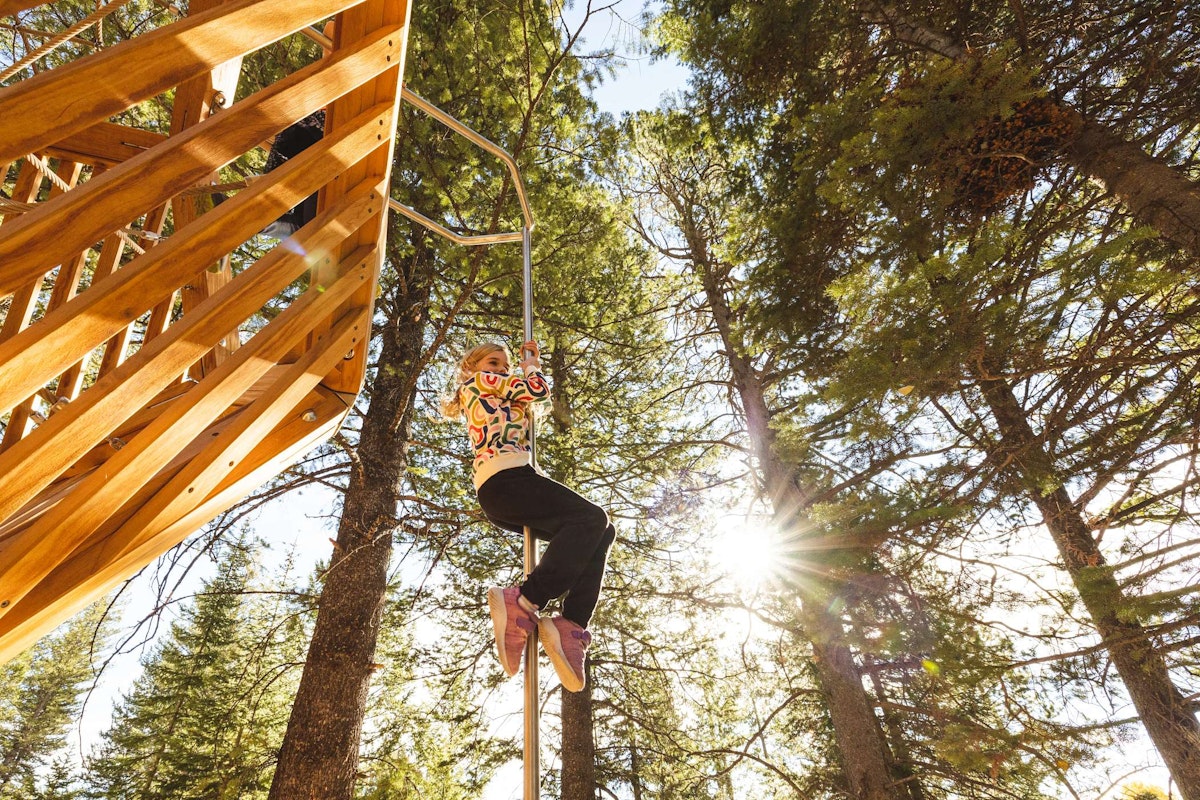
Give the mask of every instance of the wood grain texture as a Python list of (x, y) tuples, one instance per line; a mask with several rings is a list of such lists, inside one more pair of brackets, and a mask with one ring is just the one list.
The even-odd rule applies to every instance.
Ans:
[(345, 0), (235, 0), (229, 4), (202, 12), (0, 90), (0, 162), (47, 146), (180, 84), (225, 62), (255, 50), (353, 5)]
[[(335, 311), (370, 277), (363, 265), (340, 277), (319, 293), (306, 293), (269, 324), (252, 341), (238, 351), (113, 456), (102, 470), (88, 476), (76, 491), (80, 501), (58, 505), (28, 529), (6, 540), (0, 550), (0, 616), (78, 547), (154, 475), (158, 466), (171, 460), (190, 443), (302, 337), (307, 337), (316, 323)], [(359, 258), (369, 261), (370, 252), (359, 253)]]
[[(0, 455), (0, 664), (171, 547), (339, 428), (363, 380), (375, 292), (385, 250), (387, 198), (409, 10), (404, 0), (193, 0), (191, 17), (0, 90), (0, 165), (32, 152), (95, 168), (90, 181), (0, 225), (0, 297), (13, 297), (11, 323), (0, 335), (0, 408), (26, 409), (26, 398), (57, 399), (53, 386), (73, 398)], [(241, 56), (335, 13), (340, 16), (333, 53), (216, 114), (216, 91), (232, 99)], [(193, 185), (211, 182), (219, 169), (322, 106), (332, 122), (322, 140), (217, 206), (178, 196)], [(236, 277), (208, 272), (259, 230), (314, 191), (320, 191), (319, 217)], [(168, 138), (108, 123), (113, 113), (175, 88), (175, 114)], [(172, 236), (122, 265), (124, 246), (113, 233), (145, 215), (147, 229), (161, 228), (171, 201), (176, 204)], [(235, 339), (240, 325), (307, 272), (309, 288), (244, 344)], [(48, 314), (28, 323), (48, 272), (62, 265)], [(101, 346), (105, 357), (94, 383), (82, 392), (83, 364)], [(74, 297), (84, 265), (97, 241), (104, 241), (91, 282)], [(152, 316), (140, 348), (126, 356), (131, 334), (148, 312)], [(208, 356), (200, 381), (183, 380), (188, 367)], [(179, 296), (189, 285), (198, 288), (172, 323)], [(0, 12), (29, 7), (27, 0), (0, 0)], [(35, 193), (41, 177), (23, 173), (24, 193)], [(224, 340), (224, 362), (210, 357)]]
[[(278, 248), (238, 276), (235, 281), (111, 373), (101, 377), (89, 391), (0, 458), (3, 491), (0, 495), (0, 521), (5, 519), (47, 487), (88, 452), (112, 436), (127, 437), (121, 423), (149, 404), (215, 341), (221, 331), (258, 310), (269, 298), (310, 269), (307, 261), (300, 253)], [(335, 207), (326, 211), (295, 241), (310, 253), (328, 252), (383, 204), (379, 187), (363, 186)]]
[(45, 153), (55, 158), (62, 158), (92, 165), (113, 166), (131, 158), (165, 141), (166, 137), (159, 133), (143, 130), (105, 121), (101, 121), (46, 147)]
[(387, 109), (383, 108), (362, 114), (360, 127), (327, 137), (190, 226), (140, 257), (7, 342), (0, 343), (0, 408), (20, 401), (166, 297), (200, 268), (255, 233), (263, 216), (275, 217), (338, 173), (348, 163), (355, 163), (374, 142), (376, 122)]
[(143, 567), (184, 539), (207, 521), (294, 462), (315, 445), (326, 439), (338, 429), (347, 412), (347, 406), (339, 396), (319, 388), (299, 406), (313, 410), (318, 420), (310, 423), (295, 417), (286, 421), (260, 443), (262, 461), (244, 461), (225, 479), (217, 490), (190, 514), (146, 542), (115, 560), (105, 563), (97, 554), (106, 537), (79, 551), (61, 565), (0, 620), (0, 664), (20, 653), (67, 618), (114, 589), (130, 574)]
[[(160, 205), (287, 126), (387, 68), (387, 56), (397, 50), (395, 35), (385, 32), (358, 47), (315, 63), (259, 92), (230, 109), (105, 172), (78, 189), (54, 199), (0, 227), (0, 298), (128, 223), (148, 209)], [(241, 242), (296, 203), (297, 196), (267, 205)], [(8, 114), (0, 96), (0, 120)], [(395, 113), (391, 106), (381, 107), (381, 114)], [(308, 189), (310, 194), (325, 180)], [(72, 220), (69, 226), (62, 225), (64, 219)]]
[[(323, 192), (331, 200), (362, 179), (389, 176), (394, 153), (394, 132), (397, 122), (400, 85), (406, 55), (407, 35), (412, 3), (399, 3), (388, 0), (369, 0), (341, 15), (335, 45), (355, 42), (381, 27), (387, 30), (399, 25), (397, 42), (401, 47), (392, 59), (392, 67), (336, 101), (329, 109), (329, 128), (334, 131), (347, 124), (364, 109), (383, 103), (391, 104), (392, 115), (384, 124), (379, 147), (367, 158), (347, 170)], [(367, 352), (361, 347), (351, 359), (338, 366), (336, 374), (329, 376), (325, 384), (336, 391), (358, 392), (365, 376)], [(385, 213), (375, 226), (366, 226), (343, 246), (345, 251), (370, 243), (379, 247), (382, 252), (385, 248), (388, 218)], [(373, 287), (352, 299), (354, 303), (374, 304)]]

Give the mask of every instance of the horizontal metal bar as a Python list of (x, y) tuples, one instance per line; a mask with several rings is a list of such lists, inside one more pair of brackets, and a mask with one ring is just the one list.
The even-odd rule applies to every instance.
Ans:
[(440, 122), (452, 130), (463, 135), (478, 146), (497, 156), (507, 165), (512, 176), (521, 206), (526, 227), (532, 230), (534, 226), (533, 218), (517, 165), (513, 157), (500, 147), (448, 114), (413, 92), (402, 84), (401, 89), (401, 100), (407, 102)]
[(394, 199), (389, 199), (389, 207), (438, 234), (461, 245), (474, 246), (523, 241), (523, 232), (514, 232), (474, 235), (462, 235), (454, 232), (412, 208), (401, 203)]

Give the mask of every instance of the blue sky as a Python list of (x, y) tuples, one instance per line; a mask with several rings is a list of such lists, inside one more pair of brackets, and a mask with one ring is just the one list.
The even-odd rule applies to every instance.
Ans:
[(589, 4), (592, 10), (577, 50), (581, 54), (611, 50), (621, 58), (623, 65), (616, 76), (597, 89), (593, 96), (602, 110), (618, 116), (623, 113), (655, 108), (665, 94), (686, 88), (687, 70), (674, 59), (652, 59), (642, 28), (646, 9), (653, 9), (659, 4), (640, 0), (617, 0), (605, 3), (576, 0), (565, 8), (563, 18), (569, 30), (576, 30), (585, 18)]

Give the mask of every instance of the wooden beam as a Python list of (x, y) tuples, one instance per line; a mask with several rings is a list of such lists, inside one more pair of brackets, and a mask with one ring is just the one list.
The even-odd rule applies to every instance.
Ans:
[(116, 560), (105, 563), (97, 553), (103, 546), (105, 537), (74, 555), (37, 586), (0, 621), (0, 664), (20, 653), (67, 618), (114, 589), (130, 574), (145, 566), (181, 541), (214, 516), (292, 463), (313, 446), (336, 431), (347, 411), (345, 404), (333, 393), (319, 389), (297, 407), (312, 409), (317, 419), (311, 423), (298, 417), (291, 418), (262, 440), (262, 461), (244, 461), (229, 475), (218, 490), (190, 514), (145, 543)]
[(306, 253), (327, 253), (384, 203), (379, 187), (363, 186), (338, 206), (325, 211), (296, 240), (300, 253), (277, 248), (239, 275), (234, 282), (107, 375), (101, 377), (91, 389), (46, 422), (44, 426), (0, 457), (4, 489), (0, 496), (0, 522), (21, 508), (92, 448), (109, 438), (122, 422), (149, 403), (215, 341), (219, 333), (247, 317), (310, 268)]
[[(380, 103), (391, 103), (392, 113), (386, 124), (387, 134), (370, 156), (346, 171), (323, 191), (326, 200), (330, 200), (365, 178), (389, 180), (394, 152), (394, 133), (399, 102), (400, 83), (406, 55), (407, 33), (411, 11), (411, 3), (391, 0), (368, 0), (340, 15), (335, 44), (353, 44), (379, 28), (400, 27), (399, 41), (401, 48), (391, 68), (333, 103), (329, 111), (329, 127), (332, 132), (347, 124), (364, 109)], [(334, 373), (327, 378), (326, 386), (338, 391), (358, 393), (365, 375), (367, 354), (365, 348), (359, 348), (352, 358), (338, 365)], [(373, 242), (383, 254), (389, 216), (386, 212), (343, 245), (345, 251)], [(351, 299), (353, 303), (373, 304), (374, 296), (365, 292)], [(376, 265), (375, 283), (379, 280), (382, 263)]]
[[(44, 281), (44, 273), (39, 273), (31, 280), (20, 286), (14, 294), (0, 331), (0, 342), (7, 341), (28, 326)], [(27, 161), (22, 161), (14, 187), (12, 199), (21, 202), (29, 203), (36, 199), (42, 184), (42, 177), (39, 171)], [(5, 408), (0, 406), (0, 412)]]
[[(109, 459), (115, 451), (143, 429), (152, 421), (164, 412), (169, 405), (195, 386), (195, 381), (178, 381), (170, 384), (137, 412), (111, 430), (102, 441), (98, 442), (82, 456), (76, 460), (52, 482), (47, 489), (38, 492), (38, 499), (52, 488), (56, 489), (59, 484), (72, 480), (89, 472)], [(14, 514), (14, 518), (20, 515), (24, 509)]]
[[(377, 39), (315, 63), (158, 146), (111, 169), (79, 189), (46, 203), (0, 228), (0, 298), (71, 255), (121, 227), (148, 208), (155, 207), (237, 157), (262, 140), (386, 68), (398, 47), (395, 33), (382, 32)], [(253, 234), (307, 194), (274, 202), (249, 228)], [(382, 115), (392, 114), (389, 106), (379, 108)], [(233, 200), (254, 190), (254, 184)], [(324, 140), (308, 150), (319, 150)]]
[[(175, 136), (207, 118), (233, 100), (236, 95), (242, 57), (238, 56), (184, 82), (176, 88), (169, 135)], [(202, 269), (181, 288), (182, 311), (185, 316), (196, 306), (228, 282), (232, 276), (229, 256), (223, 256), (213, 264)], [(209, 196), (182, 194), (172, 199), (173, 220), (176, 227), (180, 229), (213, 208), (213, 198)], [(232, 330), (192, 368), (192, 377), (198, 379), (216, 366), (223, 357), (237, 348), (239, 341), (238, 330)], [(189, 14), (201, 13), (206, 10), (228, 4), (231, 0), (191, 0), (188, 8)], [(215, 171), (199, 180), (205, 184), (215, 182), (219, 174)]]
[[(281, 370), (271, 390), (241, 412), (228, 428), (137, 510), (121, 528), (107, 539), (104, 549), (116, 555), (124, 553), (153, 538), (157, 532), (169, 527), (187, 514), (214, 491), (238, 463), (251, 456), (262, 440), (288, 416), (296, 413), (296, 407), (319, 383), (322, 377), (351, 349), (370, 336), (370, 323), (364, 309), (352, 309), (320, 340), (296, 362)], [(361, 279), (365, 280), (366, 270), (360, 265)]]
[(198, 269), (256, 232), (264, 215), (274, 218), (343, 169), (345, 164), (354, 163), (376, 140), (376, 130), (387, 109), (365, 113), (358, 128), (327, 137), (193, 224), (137, 259), (10, 340), (0, 344), (0, 408), (11, 398), (9, 405), (33, 393), (53, 376), (107, 339), (171, 293)]
[(42, 0), (0, 0), (0, 16), (5, 16), (14, 15), (22, 11), (42, 5), (47, 4)]
[(92, 165), (110, 167), (129, 159), (165, 141), (165, 135), (105, 121), (100, 121), (45, 148), (45, 153), (53, 157), (67, 159)]
[[(39, 276), (15, 293), (3, 330), (0, 334), (0, 341), (7, 341), (29, 325), (34, 308), (42, 293), (43, 277)], [(33, 418), (33, 409), (37, 396), (36, 392), (12, 407), (0, 446), (0, 453), (9, 450), (27, 434)], [(48, 307), (52, 308), (62, 303), (76, 289), (86, 253), (79, 253), (65, 262), (60, 268), (56, 277)], [(82, 172), (83, 165), (67, 161), (59, 164), (54, 173), (69, 187), (75, 187)], [(41, 174), (26, 160), (25, 169), (37, 176), (33, 183), (32, 194), (36, 195), (42, 181)], [(52, 197), (62, 195), (64, 191), (52, 182), (50, 192)], [(10, 329), (10, 321), (15, 324)]]
[(64, 560), (133, 495), (138, 491), (161, 464), (170, 460), (282, 356), (287, 353), (297, 339), (308, 335), (316, 323), (336, 310), (371, 277), (362, 261), (376, 256), (372, 247), (358, 254), (359, 264), (319, 293), (306, 293), (219, 367), (170, 408), (109, 459), (104, 469), (88, 476), (76, 491), (81, 500), (55, 507), (31, 527), (6, 541), (0, 553), (0, 616)]
[[(97, 377), (105, 375), (124, 362), (129, 341), (136, 324), (135, 320), (125, 326), (105, 344), (105, 349), (97, 373)], [(166, 221), (167, 206), (163, 204), (146, 215), (143, 230), (156, 235), (161, 235)], [(106, 277), (114, 271), (119, 264), (113, 263), (107, 272), (100, 274), (100, 267), (98, 263), (93, 280), (93, 284)], [(151, 239), (146, 242), (147, 249), (155, 245), (157, 240)], [(74, 368), (78, 371), (82, 368), (82, 362), (77, 362)], [(143, 344), (151, 337), (147, 336)]]
[[(128, 499), (120, 513), (109, 520), (107, 530), (99, 532), (92, 537), (91, 542), (102, 542), (107, 535), (120, 526), (122, 520), (127, 519), (138, 507), (146, 502), (198, 453), (204, 448), (207, 442), (202, 439), (193, 442), (173, 459), (160, 467), (155, 475), (149, 478), (141, 490)], [(231, 416), (214, 424), (206, 432), (210, 437), (219, 436), (233, 421)], [(8, 538), (24, 535), (36, 520), (31, 524), (8, 535)], [(69, 492), (52, 507), (57, 508), (59, 504), (71, 501)], [(0, 626), (4, 625), (6, 617), (0, 615)], [(14, 611), (23, 605), (19, 603), (12, 607)]]
[(230, 4), (202, 12), (0, 90), (0, 162), (38, 150), (176, 86), (223, 63), (257, 49), (353, 5), (358, 0), (234, 0)]

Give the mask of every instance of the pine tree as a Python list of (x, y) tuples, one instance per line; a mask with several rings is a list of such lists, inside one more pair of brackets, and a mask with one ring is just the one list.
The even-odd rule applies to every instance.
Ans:
[(96, 663), (104, 648), (110, 627), (106, 622), (108, 609), (107, 601), (100, 601), (60, 627), (58, 631), (42, 639), (31, 649), (6, 665), (0, 702), (0, 798), (22, 798), (37, 790), (41, 768), (50, 764), (55, 755), (66, 743), (68, 732), (80, 709), (87, 686), (95, 677)]
[[(1037, 179), (1072, 169), (1104, 183), (1126, 213), (1194, 256), (1200, 230), (1200, 204), (1195, 201), (1194, 150), (1188, 145), (1197, 79), (1183, 55), (1197, 46), (1195, 26), (1185, 21), (1189, 14), (1173, 3), (1124, 3), (1101, 9), (1083, 2), (1023, 4), (1018, 10), (1002, 2), (964, 10), (906, 3), (718, 3), (673, 1), (661, 27), (664, 43), (704, 75), (705, 97), (738, 125), (770, 127), (786, 150), (808, 109), (835, 98), (843, 81), (826, 80), (831, 74), (858, 82), (859, 98), (883, 112), (858, 130), (862, 138), (902, 139), (869, 169), (844, 178), (872, 180), (890, 171), (893, 185), (920, 178), (942, 206), (948, 202), (974, 219), (1031, 190)], [(903, 96), (917, 88), (915, 105)]]
[(248, 599), (253, 570), (250, 555), (244, 546), (231, 546), (219, 562), (216, 576), (204, 583), (194, 600), (183, 608), (167, 639), (145, 660), (143, 673), (117, 710), (112, 726), (104, 735), (102, 744), (87, 763), (92, 796), (110, 798), (263, 797), (270, 778), (273, 750), (278, 746), (292, 685), (286, 664), (295, 661), (298, 631), (290, 605), (276, 595), (264, 600)]
[[(779, 249), (754, 268), (764, 314), (776, 330), (755, 333), (800, 347), (813, 330), (835, 334), (823, 368), (807, 376), (827, 388), (811, 408), (837, 408), (844, 457), (892, 459), (905, 491), (889, 509), (877, 499), (863, 509), (943, 548), (971, 525), (970, 559), (1004, 559), (1020, 525), (1044, 522), (1055, 532), (1060, 559), (1106, 641), (1141, 654), (1121, 654), (1148, 726), (1166, 729), (1159, 746), (1182, 786), (1195, 785), (1185, 741), (1194, 740), (1195, 715), (1178, 702), (1194, 690), (1173, 643), (1148, 649), (1144, 619), (1169, 630), (1190, 612), (1190, 604), (1165, 601), (1151, 613), (1128, 589), (1154, 583), (1158, 573), (1135, 574), (1163, 546), (1184, 551), (1165, 561), (1176, 567), (1190, 562), (1183, 486), (1164, 475), (1167, 463), (1191, 463), (1190, 448), (1171, 438), (1192, 405), (1189, 308), (1166, 269), (1182, 264), (1175, 250), (1147, 239), (1069, 166), (1102, 178), (1098, 161), (1132, 179), (1169, 162), (1170, 174), (1146, 194), (1187, 224), (1189, 206), (1168, 194), (1195, 158), (1185, 147), (1190, 76), (1177, 71), (1170, 47), (1160, 63), (1145, 63), (1140, 54), (1187, 40), (1171, 7), (1105, 9), (1103, 21), (1081, 3), (970, 11), (951, 19), (940, 10), (878, 5), (676, 3), (662, 30), (669, 43), (702, 69), (695, 93), (701, 109), (760, 153), (738, 187), (778, 213), (763, 224)], [(1089, 99), (1079, 134), (1037, 155), (1009, 137), (1034, 133), (1033, 112), (1055, 116), (1086, 93)], [(797, 417), (781, 427), (780, 443), (800, 457), (813, 452), (812, 428)], [(1143, 142), (1153, 153), (1101, 156), (1099, 124), (1111, 145), (1114, 133)], [(1109, 182), (1134, 219), (1175, 235), (1141, 214), (1138, 205)], [(964, 188), (985, 198), (974, 210), (961, 214)], [(1064, 30), (1079, 30), (1068, 60), (1060, 59)], [(1049, 630), (1021, 643), (1032, 649), (1055, 641)], [(1068, 683), (1082, 675), (1064, 665), (1056, 679)], [(1142, 536), (1131, 527), (1143, 512), (1150, 529)], [(1074, 629), (1070, 599), (1060, 627)], [(821, 229), (841, 234), (848, 246), (838, 247)], [(926, 404), (900, 400), (916, 391)], [(1129, 271), (1149, 259), (1154, 268)]]

